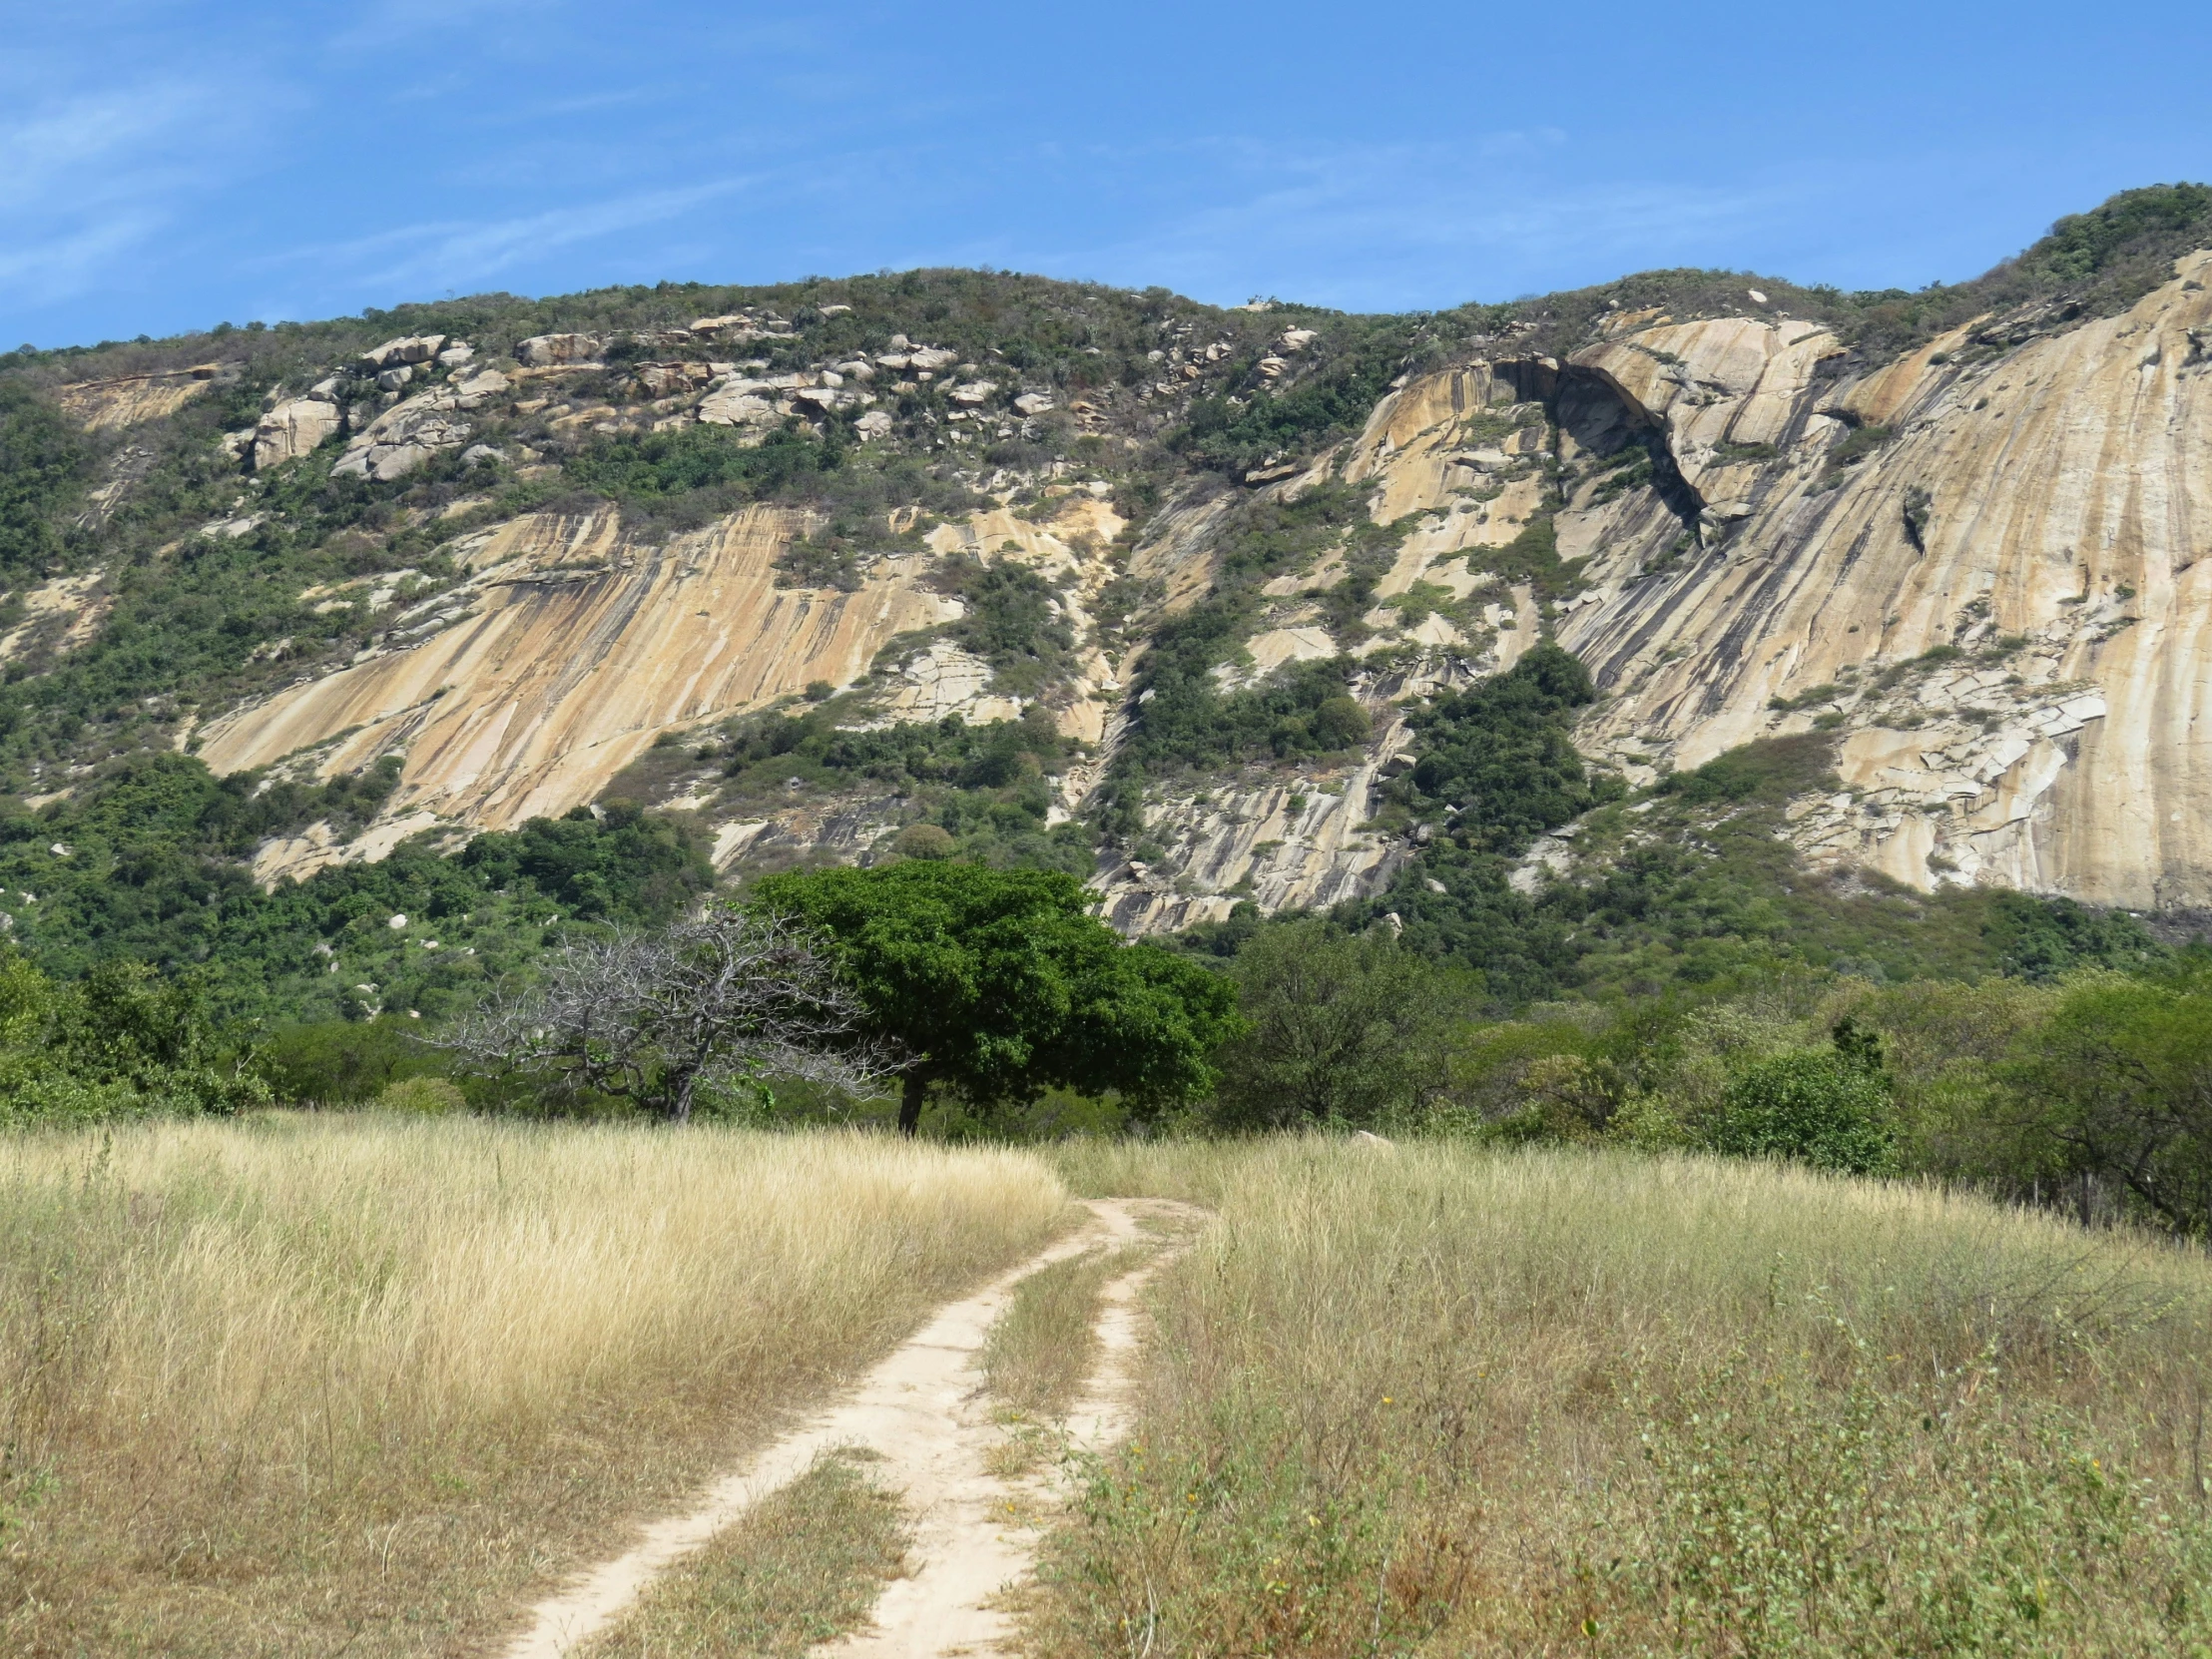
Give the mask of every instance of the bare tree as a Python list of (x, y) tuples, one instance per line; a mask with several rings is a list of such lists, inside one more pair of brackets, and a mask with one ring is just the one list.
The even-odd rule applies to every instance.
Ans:
[(454, 1026), (441, 1042), (479, 1072), (535, 1075), (556, 1094), (592, 1091), (628, 1099), (674, 1122), (688, 1121), (701, 1085), (753, 1084), (770, 1077), (802, 1078), (862, 1090), (891, 1070), (881, 1051), (857, 1039), (862, 1011), (807, 934), (787, 922), (720, 905), (662, 930), (566, 944), (555, 956), (540, 985), (522, 994), (496, 998)]

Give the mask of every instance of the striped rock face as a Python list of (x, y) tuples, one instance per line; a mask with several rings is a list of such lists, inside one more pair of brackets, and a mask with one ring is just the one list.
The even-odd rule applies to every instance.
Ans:
[(1578, 741), (1640, 782), (1756, 739), (1819, 730), (1838, 734), (1842, 793), (1797, 804), (1792, 834), (1815, 859), (1871, 864), (1920, 887), (1978, 879), (2143, 909), (2212, 906), (2212, 752), (2196, 729), (2212, 706), (2212, 253), (2195, 254), (2128, 313), (2046, 334), (2004, 351), (1974, 349), (1972, 324), (1857, 379), (1834, 336), (1812, 323), (1754, 315), (1683, 323), (1632, 314), (1568, 360), (1502, 360), (1414, 380), (1378, 407), (1353, 461), (1383, 484), (1377, 518), (1422, 511), (1424, 546), (1503, 536), (1520, 512), (1502, 495), (1479, 524), (1453, 492), (1511, 459), (1465, 441), (1470, 421), (1495, 418), (1500, 398), (1541, 397), (1554, 424), (1542, 437), (1568, 462), (1646, 443), (1656, 456), (1650, 483), (1607, 494), (1603, 473), (1580, 481), (1556, 522), (1561, 556), (1586, 559), (1590, 587), (1559, 609), (1557, 636), (1589, 666), (1608, 698), (1584, 722)]
[(745, 710), (819, 680), (850, 681), (894, 634), (944, 619), (948, 603), (919, 584), (921, 559), (885, 560), (857, 592), (778, 588), (772, 562), (802, 525), (798, 516), (763, 507), (656, 545), (626, 537), (613, 511), (575, 517), (530, 515), (454, 545), (469, 575), (348, 667), (235, 711), (200, 734), (202, 756), (220, 773), (306, 759), (321, 776), (354, 770), (388, 751), (404, 749), (405, 771), (389, 810), (497, 829), (587, 802), (663, 732)]

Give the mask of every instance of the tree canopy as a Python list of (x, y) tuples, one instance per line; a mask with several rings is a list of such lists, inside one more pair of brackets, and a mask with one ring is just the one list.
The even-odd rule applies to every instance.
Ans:
[(1118, 1095), (1145, 1111), (1199, 1097), (1215, 1083), (1208, 1055), (1238, 1024), (1234, 987), (1199, 964), (1152, 945), (1127, 943), (1089, 912), (1093, 897), (1067, 873), (914, 860), (866, 869), (844, 868), (771, 876), (758, 885), (759, 903), (825, 934), (838, 958), (843, 981), (864, 1007), (869, 1033), (895, 1045), (906, 1062), (899, 1122), (903, 1131), (914, 1132), (930, 1085), (941, 1084), (976, 1106), (1031, 1100), (1051, 1086)]

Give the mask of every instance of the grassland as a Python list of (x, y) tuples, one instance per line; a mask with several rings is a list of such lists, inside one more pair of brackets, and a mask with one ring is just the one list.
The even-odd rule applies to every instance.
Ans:
[[(0, 1142), (0, 1372), (7, 1457), (0, 1506), (0, 1648), (10, 1653), (480, 1652), (552, 1578), (610, 1551), (950, 1297), (1032, 1250), (1066, 1221), (1068, 1192), (1196, 1201), (1216, 1217), (1145, 1293), (1152, 1325), (1128, 1443), (1085, 1463), (1019, 1608), (1034, 1655), (2155, 1654), (2212, 1652), (2212, 1536), (2204, 1450), (2212, 1271), (2197, 1249), (1914, 1185), (1834, 1179), (1767, 1165), (1589, 1150), (1494, 1151), (1455, 1141), (1080, 1142), (1046, 1152), (932, 1149), (850, 1134), (676, 1133), (363, 1117), (184, 1124)], [(903, 1569), (907, 1518), (866, 1464), (831, 1458), (726, 1532), (600, 1640), (604, 1653), (786, 1653), (864, 1622), (877, 1586)], [(1095, 1354), (1089, 1315), (1116, 1259), (1094, 1252), (1031, 1279), (987, 1342), (977, 1381), (1024, 1416), (1061, 1410)]]
[(933, 1306), (1030, 1252), (1065, 1220), (1065, 1191), (1035, 1158), (841, 1135), (788, 1137), (360, 1117), (178, 1123), (0, 1141), (0, 1648), (20, 1654), (460, 1653), (513, 1624), (530, 1593), (622, 1538), (627, 1521), (664, 1509), (768, 1433), (782, 1415), (889, 1347)]
[(1059, 1162), (1077, 1188), (1192, 1198), (1219, 1206), (1219, 1220), (1153, 1293), (1159, 1325), (1133, 1439), (1092, 1469), (1078, 1506), (1052, 1538), (1029, 1633), (1039, 1655), (2202, 1653), (2212, 1632), (2203, 1437), (2212, 1273), (2196, 1252), (1921, 1188), (1829, 1179), (1764, 1166), (1596, 1153), (1483, 1154), (1454, 1147), (1283, 1141), (1239, 1148), (1077, 1148)]

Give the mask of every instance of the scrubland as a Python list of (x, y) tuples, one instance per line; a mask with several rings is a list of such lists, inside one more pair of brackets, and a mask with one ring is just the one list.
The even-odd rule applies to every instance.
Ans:
[(1067, 1219), (1065, 1190), (1034, 1157), (845, 1135), (776, 1136), (363, 1117), (179, 1122), (0, 1140), (0, 1647), (11, 1655), (468, 1652), (515, 1621), (528, 1597), (761, 1440), (783, 1414), (893, 1344), (932, 1306), (1031, 1252)]
[(2212, 1633), (2203, 1432), (2212, 1276), (2197, 1251), (1912, 1186), (1842, 1180), (1763, 1165), (1584, 1151), (1487, 1153), (1441, 1144), (1382, 1147), (1313, 1140), (1229, 1147), (1080, 1147), (1058, 1161), (1079, 1191), (1153, 1192), (1215, 1204), (1220, 1219), (1152, 1293), (1158, 1324), (1133, 1439), (1086, 1473), (1080, 1501), (1051, 1539), (1029, 1633), (1041, 1655), (2197, 1653)]

